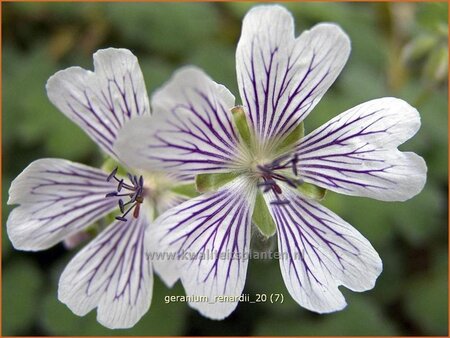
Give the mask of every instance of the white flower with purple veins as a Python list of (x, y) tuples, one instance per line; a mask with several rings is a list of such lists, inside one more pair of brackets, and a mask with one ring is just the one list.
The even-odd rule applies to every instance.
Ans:
[[(267, 237), (277, 234), (282, 276), (290, 294), (301, 306), (321, 314), (344, 309), (346, 302), (338, 287), (342, 285), (356, 292), (372, 289), (382, 269), (382, 262), (373, 247), (357, 230), (318, 202), (325, 190), (388, 201), (404, 201), (419, 193), (426, 182), (426, 165), (421, 157), (413, 153), (399, 151), (397, 147), (416, 133), (420, 125), (419, 112), (404, 101), (394, 98), (381, 98), (364, 103), (341, 114), (303, 138), (303, 121), (340, 73), (350, 53), (350, 41), (346, 34), (335, 24), (319, 24), (295, 39), (293, 17), (281, 6), (259, 6), (252, 9), (245, 17), (236, 56), (238, 82), (243, 105), (235, 107), (235, 98), (225, 87), (216, 83), (198, 69), (191, 67), (180, 70), (153, 98), (155, 123), (145, 118), (135, 120), (122, 130), (115, 149), (136, 167), (165, 169), (185, 174), (196, 174), (197, 190), (208, 192), (173, 208), (161, 215), (149, 236), (168, 257), (167, 261), (155, 261), (155, 269), (169, 286), (180, 278), (188, 296), (207, 296), (209, 302), (190, 302), (191, 306), (209, 318), (220, 319), (229, 315), (237, 305), (237, 297), (243, 291), (248, 261), (252, 223)], [(177, 253), (178, 260), (170, 260), (170, 253)]]
[[(61, 159), (46, 159), (33, 161), (11, 184), (8, 204), (20, 204), (10, 213), (7, 223), (8, 235), (16, 249), (34, 251), (47, 249), (62, 241), (72, 247), (79, 237), (85, 237), (85, 231), (100, 230), (90, 226), (114, 211), (116, 220), (110, 224), (72, 259), (60, 278), (58, 296), (75, 314), (82, 316), (97, 307), (98, 321), (109, 328), (124, 328), (133, 326), (149, 309), (152, 295), (153, 276), (151, 263), (146, 255), (147, 248), (144, 235), (154, 217), (159, 213), (186, 199), (169, 190), (173, 185), (182, 183), (181, 176), (168, 177), (154, 172), (138, 172), (128, 173), (116, 168), (109, 172)], [(100, 50), (94, 54), (94, 73), (75, 66), (58, 72), (47, 81), (47, 92), (51, 102), (88, 134), (112, 160), (128, 168), (133, 168), (112, 149), (119, 131), (128, 121), (140, 116), (150, 116), (149, 102), (142, 74), (136, 57), (127, 49), (110, 49)]]

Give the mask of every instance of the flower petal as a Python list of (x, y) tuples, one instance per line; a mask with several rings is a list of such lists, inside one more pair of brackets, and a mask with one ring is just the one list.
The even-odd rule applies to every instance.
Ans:
[[(159, 218), (153, 229), (149, 234), (154, 247), (159, 251), (154, 253), (159, 259), (153, 259), (155, 270), (167, 284), (171, 285), (180, 277), (188, 297), (197, 297), (189, 302), (190, 306), (196, 309), (205, 316), (214, 319), (222, 319), (229, 315), (237, 306), (237, 299), (241, 294), (244, 287), (248, 260), (250, 236), (251, 217), (253, 210), (256, 190), (254, 186), (244, 178), (238, 178), (223, 187), (215, 193), (205, 194), (182, 204), (170, 210)], [(198, 297), (206, 297), (203, 301)]]
[(159, 169), (170, 169), (177, 172), (194, 173), (228, 171), (233, 168), (236, 159), (239, 155), (237, 133), (232, 123), (230, 110), (234, 105), (234, 96), (224, 87), (215, 83), (199, 69), (192, 67), (185, 67), (175, 73), (172, 79), (152, 97), (152, 107), (155, 114), (150, 118), (137, 119), (128, 124), (120, 134), (116, 149), (125, 160), (133, 166), (149, 170)]
[(100, 170), (83, 165), (60, 159), (40, 159), (32, 163), (12, 182), (9, 192), (8, 204), (21, 204), (10, 213), (7, 222), (7, 229), (9, 237), (16, 249), (33, 251), (47, 249), (69, 236), (83, 229), (96, 221), (112, 210), (117, 207), (117, 198), (105, 198), (106, 194), (116, 189), (116, 185), (112, 182), (106, 182), (108, 175)]
[(345, 299), (337, 287), (341, 285), (358, 292), (372, 289), (378, 276), (382, 270), (382, 263), (377, 253), (371, 245), (356, 229), (336, 215), (315, 201), (304, 198), (282, 183), (283, 197), (290, 203), (278, 205), (270, 203), (277, 199), (271, 191), (264, 196), (270, 207), (270, 210), (277, 225), (281, 272), (287, 288), (292, 297), (302, 306), (312, 311), (320, 313), (326, 313), (340, 310), (344, 308), (346, 304)]
[(294, 22), (290, 13), (281, 6), (257, 6), (250, 10), (244, 18), (242, 32), (237, 49), (236, 57), (238, 82), (241, 96), (244, 106), (249, 110), (251, 122), (256, 133), (263, 143), (268, 142), (270, 138), (280, 139), (287, 135), (308, 115), (337, 77), (347, 60), (350, 52), (350, 42), (347, 36), (338, 25), (330, 24), (321, 24), (314, 26), (311, 30), (303, 32), (297, 39), (294, 35)]
[(152, 296), (153, 278), (151, 265), (148, 259), (144, 245), (145, 231), (148, 224), (144, 215), (137, 219), (131, 218), (127, 222), (117, 221), (113, 223), (74, 257), (68, 265), (61, 276), (59, 284), (58, 295), (59, 300), (64, 303), (77, 315), (84, 316), (97, 306), (97, 320), (103, 325), (111, 329), (132, 327), (149, 309)]
[(129, 50), (109, 48), (95, 52), (94, 57), (94, 72), (77, 67), (73, 67), (57, 72), (47, 81), (47, 93), (50, 101), (68, 117), (82, 128), (106, 153), (118, 159), (113, 149), (113, 144), (121, 127), (129, 120), (137, 116), (149, 114), (149, 102), (143, 77), (137, 59)]
[(400, 152), (397, 147), (416, 133), (420, 126), (420, 117), (417, 110), (404, 101), (394, 98), (381, 98), (361, 104), (339, 115), (308, 135), (297, 145), (298, 167), (299, 176), (306, 181), (330, 190), (345, 194), (369, 197), (387, 201), (404, 201), (419, 193), (422, 189), (426, 181), (426, 164), (420, 156), (410, 152)]

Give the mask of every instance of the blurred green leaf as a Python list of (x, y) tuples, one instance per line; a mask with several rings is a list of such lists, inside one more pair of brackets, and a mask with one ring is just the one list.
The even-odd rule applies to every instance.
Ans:
[(431, 29), (431, 30), (435, 29), (439, 29), (439, 26), (442, 22), (447, 23), (448, 21), (448, 4), (445, 2), (431, 2), (427, 3), (422, 3), (418, 4), (417, 9), (417, 23), (424, 28)]
[(447, 45), (436, 48), (432, 51), (425, 65), (424, 70), (424, 76), (428, 79), (438, 83), (445, 80), (448, 74), (448, 46)]
[[(28, 145), (43, 142), (48, 152), (54, 157), (61, 157), (71, 159), (81, 158), (87, 154), (90, 149), (95, 149), (93, 142), (86, 136), (82, 130), (54, 107), (46, 96), (45, 85), (48, 79), (57, 70), (45, 50), (38, 50), (27, 57), (12, 53), (10, 57), (16, 56), (17, 70), (14, 74), (6, 74), (4, 87), (10, 95), (5, 97), (6, 104), (11, 111), (15, 111), (21, 118), (21, 123), (8, 122), (16, 128), (15, 133), (6, 133), (10, 143), (13, 139), (17, 142)], [(17, 100), (14, 93), (21, 93), (23, 99)], [(12, 113), (7, 118), (17, 120)], [(7, 63), (13, 60), (6, 60)]]
[[(418, 276), (409, 280), (406, 298), (406, 311), (413, 320), (420, 325), (422, 329), (430, 335), (439, 336), (448, 336), (448, 282), (447, 273), (443, 273), (448, 269), (448, 263), (445, 258), (441, 264), (437, 264), (432, 272)], [(447, 252), (443, 252), (437, 257), (447, 257)]]
[(12, 261), (3, 269), (2, 298), (2, 334), (8, 336), (19, 335), (27, 331), (34, 321), (34, 317), (38, 314), (38, 307), (36, 306), (39, 302), (43, 280), (42, 275), (37, 266), (28, 260), (23, 258)]
[(176, 6), (168, 3), (112, 3), (108, 5), (107, 16), (116, 27), (119, 33), (123, 35), (129, 44), (142, 45), (155, 49), (162, 53), (174, 56), (179, 53), (182, 55), (214, 36), (217, 32), (217, 24), (219, 20), (218, 16), (213, 4), (178, 3)]
[(406, 62), (415, 61), (423, 57), (435, 46), (438, 41), (436, 36), (429, 34), (419, 36), (411, 41), (404, 47), (402, 52), (402, 56)]
[(165, 83), (169, 79), (172, 74), (173, 68), (170, 64), (163, 60), (157, 58), (149, 57), (139, 57), (139, 62), (144, 78), (148, 92), (149, 99), (151, 98), (155, 91)]
[(235, 63), (235, 46), (227, 45), (221, 42), (213, 41), (201, 45), (196, 48), (189, 49), (189, 53), (186, 62), (202, 68), (214, 81), (225, 86), (236, 98), (236, 104), (240, 104), (241, 102), (239, 95), (237, 83)]
[(365, 300), (363, 295), (346, 296), (348, 304), (344, 310), (335, 313), (324, 315), (317, 315), (312, 318), (303, 318), (300, 320), (295, 316), (286, 316), (282, 317), (274, 315), (273, 316), (261, 318), (253, 335), (317, 336), (324, 336), (332, 334), (334, 336), (344, 335), (348, 336), (355, 335), (397, 335), (399, 332), (394, 323), (388, 318), (371, 302)]
[(9, 197), (8, 191), (12, 181), (9, 177), (3, 176), (2, 179), (2, 222), (3, 226), (2, 233), (2, 260), (4, 261), (9, 254), (12, 250), (12, 245), (7, 235), (6, 228), (6, 221), (10, 211), (14, 208), (8, 205), (7, 206), (7, 202)]
[[(300, 306), (292, 299), (287, 290), (282, 277), (278, 259), (254, 259), (249, 262), (248, 272), (245, 292), (250, 294), (253, 300), (256, 293), (269, 295), (272, 294), (283, 294), (283, 303), (279, 302), (276, 303), (264, 302), (251, 305), (260, 308), (264, 308), (271, 313), (286, 314), (293, 313), (297, 313), (301, 311)], [(264, 241), (269, 247), (266, 252), (275, 251), (275, 247), (270, 247), (270, 244), (275, 244), (277, 240), (277, 233), (274, 236), (268, 239), (269, 240), (257, 236), (253, 236), (252, 241), (253, 242), (252, 246), (261, 246), (261, 244), (253, 243), (256, 241)], [(263, 255), (265, 250), (261, 249), (261, 257), (265, 257)]]
[(408, 242), (415, 246), (423, 245), (428, 241), (432, 242), (436, 238), (438, 238), (445, 224), (441, 221), (446, 212), (445, 211), (446, 200), (443, 199), (438, 188), (430, 182), (429, 182), (421, 193), (408, 201), (401, 203), (395, 203), (391, 204), (392, 215), (395, 220), (395, 224), (396, 228)]
[[(327, 207), (342, 218), (349, 223), (365, 237), (376, 247), (381, 246), (390, 241), (395, 233), (391, 209), (389, 203), (366, 198), (345, 196), (340, 195), (329, 191), (323, 203)], [(339, 208), (334, 208), (336, 204)]]
[(379, 245), (375, 245), (375, 249), (379, 254), (383, 264), (383, 269), (377, 280), (374, 288), (370, 291), (371, 299), (374, 302), (388, 307), (397, 302), (401, 299), (404, 288), (403, 283), (400, 283), (406, 274), (407, 265), (405, 257), (403, 256), (404, 248), (397, 245), (389, 245), (389, 242)]

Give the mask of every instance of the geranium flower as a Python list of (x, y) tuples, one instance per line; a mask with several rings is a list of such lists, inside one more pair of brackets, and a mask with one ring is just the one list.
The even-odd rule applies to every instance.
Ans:
[[(61, 159), (44, 158), (34, 161), (11, 183), (8, 204), (20, 204), (10, 214), (7, 221), (7, 231), (14, 248), (21, 250), (34, 251), (47, 249), (62, 241), (72, 247), (92, 224), (111, 213), (116, 211), (116, 220), (111, 223), (73, 258), (63, 272), (59, 283), (58, 298), (76, 314), (82, 316), (97, 307), (97, 320), (108, 328), (124, 328), (133, 326), (149, 309), (152, 295), (153, 276), (151, 263), (146, 255), (147, 250), (144, 235), (155, 215), (186, 199), (170, 191), (171, 186), (184, 181), (182, 176), (167, 177), (159, 173), (134, 171), (127, 174), (117, 167), (110, 172)], [(75, 66), (58, 72), (48, 80), (47, 91), (50, 101), (88, 134), (109, 157), (129, 168), (133, 167), (113, 150), (113, 146), (119, 131), (128, 121), (139, 116), (150, 116), (149, 102), (143, 77), (136, 58), (129, 50), (108, 48), (94, 53), (94, 73)]]
[(218, 319), (228, 316), (235, 308), (244, 286), (248, 261), (252, 221), (266, 237), (277, 233), (282, 276), (290, 295), (302, 306), (319, 314), (340, 310), (347, 304), (338, 287), (342, 285), (356, 292), (372, 289), (382, 269), (382, 262), (371, 244), (353, 227), (318, 202), (325, 190), (388, 201), (404, 201), (420, 192), (426, 180), (426, 165), (421, 157), (413, 153), (399, 151), (396, 147), (415, 134), (421, 124), (418, 112), (406, 102), (395, 98), (382, 98), (363, 103), (337, 116), (323, 126), (302, 138), (302, 123), (341, 71), (350, 53), (350, 40), (336, 24), (318, 24), (295, 39), (293, 17), (281, 6), (260, 6), (252, 9), (245, 17), (236, 55), (237, 75), (243, 107), (235, 107), (235, 98), (225, 87), (214, 82), (200, 70), (193, 67), (181, 69), (153, 98), (156, 123), (140, 117), (122, 130), (115, 149), (130, 163), (139, 168), (157, 168), (196, 175), (197, 189), (208, 192), (173, 208), (161, 215), (149, 236), (168, 259), (155, 261), (155, 269), (170, 286), (180, 277), (191, 305), (207, 317)]

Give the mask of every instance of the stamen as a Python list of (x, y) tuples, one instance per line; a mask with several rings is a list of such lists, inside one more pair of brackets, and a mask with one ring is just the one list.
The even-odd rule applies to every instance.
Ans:
[(120, 201), (118, 202), (121, 213), (122, 213), (126, 212), (124, 210), (124, 204), (122, 200), (118, 200)]
[(297, 165), (298, 161), (298, 154), (290, 155), (292, 154), (286, 154), (276, 159), (270, 163), (266, 165), (258, 165), (257, 168), (260, 172), (263, 182), (260, 182), (256, 185), (261, 188), (262, 188), (264, 193), (271, 191), (273, 191), (277, 199), (270, 203), (276, 205), (284, 205), (289, 204), (289, 200), (281, 200), (279, 196), (282, 192), (281, 186), (277, 184), (277, 180), (285, 183), (291, 187), (296, 188), (304, 182), (302, 179), (289, 177), (276, 172), (276, 171), (288, 168), (290, 164), (292, 169), (293, 174), (297, 177), (298, 175)]
[(298, 158), (297, 154), (294, 154), (293, 158), (292, 159), (292, 168), (294, 176), (298, 176), (297, 168), (297, 164)]
[[(144, 181), (142, 176), (138, 177), (127, 172), (127, 176), (131, 183), (132, 184), (126, 184), (122, 178), (120, 179), (116, 177), (117, 172), (119, 168), (116, 167), (107, 178), (108, 183), (113, 177), (118, 183), (117, 190), (106, 194), (105, 197), (128, 197), (129, 199), (126, 203), (121, 199), (118, 200), (119, 209), (122, 214), (121, 216), (116, 216), (115, 218), (120, 221), (126, 222), (127, 220), (126, 216), (134, 209), (133, 215), (136, 219), (139, 216), (140, 204), (143, 203), (145, 190), (144, 187)], [(118, 193), (123, 189), (129, 191), (121, 194)], [(129, 208), (125, 210), (126, 207), (131, 204)]]
[(114, 177), (115, 179), (115, 176), (118, 170), (118, 167), (114, 168), (113, 170), (110, 174), (106, 180), (108, 182)]
[(120, 192), (122, 188), (124, 183), (123, 180), (124, 179), (121, 179), (118, 185), (117, 191)]
[(269, 204), (276, 205), (285, 205), (290, 204), (290, 201), (286, 200), (277, 200), (273, 201)]

